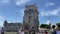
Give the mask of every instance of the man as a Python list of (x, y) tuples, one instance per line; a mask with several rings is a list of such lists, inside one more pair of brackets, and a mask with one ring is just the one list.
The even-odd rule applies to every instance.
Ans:
[(56, 32), (55, 25), (52, 26), (53, 29), (52, 34), (56, 34)]
[(1, 34), (4, 34), (4, 28), (2, 26)]

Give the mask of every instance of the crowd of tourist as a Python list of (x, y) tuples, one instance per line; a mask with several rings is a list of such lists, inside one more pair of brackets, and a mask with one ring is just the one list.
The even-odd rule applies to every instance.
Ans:
[[(28, 30), (30, 31), (26, 30), (23, 30), (22, 27), (19, 31), (19, 34), (40, 34), (40, 33), (39, 29), (36, 33), (34, 30)], [(57, 30), (55, 28), (54, 26), (51, 32), (53, 34), (58, 34), (56, 32)], [(4, 29), (2, 27), (1, 34), (4, 34)], [(47, 30), (45, 30), (44, 34), (49, 34)]]
[[(40, 32), (31, 31), (27, 32), (29, 31), (20, 30), (19, 33), (20, 34), (25, 34), (23, 33), (28, 34), (40, 34)], [(55, 34), (56, 34), (56, 30), (54, 30), (50, 33)], [(49, 34), (45, 29), (45, 32), (42, 33), (46, 34)]]
[[(35, 32), (34, 30), (29, 30), (31, 31), (20, 29), (19, 32), (19, 34), (40, 34), (42, 32), (39, 31)], [(53, 27), (51, 33), (52, 34), (58, 34), (56, 33), (57, 29), (56, 31), (55, 27)], [(46, 32), (43, 32), (45, 34), (49, 34), (47, 30), (44, 31)]]

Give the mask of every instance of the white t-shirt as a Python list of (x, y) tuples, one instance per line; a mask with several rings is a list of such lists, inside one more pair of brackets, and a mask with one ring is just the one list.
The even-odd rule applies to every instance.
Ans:
[(18, 34), (24, 34), (24, 31), (23, 31)]

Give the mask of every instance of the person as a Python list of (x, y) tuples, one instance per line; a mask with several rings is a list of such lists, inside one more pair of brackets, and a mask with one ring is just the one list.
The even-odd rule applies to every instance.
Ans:
[(4, 30), (2, 26), (1, 34), (4, 34)]
[(52, 34), (56, 34), (56, 30), (54, 29), (52, 32)]
[(20, 29), (19, 30), (19, 34), (24, 34), (24, 30), (22, 28)]
[(55, 27), (57, 26), (53, 25), (52, 28), (53, 28), (52, 33), (52, 34), (56, 34), (56, 30)]
[(48, 33), (45, 29), (45, 34), (49, 34)]
[(24, 34), (24, 31), (22, 29), (19, 34)]
[(32, 29), (29, 29), (29, 34), (32, 34), (30, 33), (31, 31), (30, 30)]
[(38, 30), (37, 29), (36, 34), (40, 34), (40, 31)]
[(27, 30), (26, 29), (24, 34), (29, 34), (29, 31)]
[(31, 32), (31, 34), (35, 34), (35, 29), (36, 28), (32, 27)]
[(35, 31), (33, 30), (31, 30), (31, 34), (35, 34)]

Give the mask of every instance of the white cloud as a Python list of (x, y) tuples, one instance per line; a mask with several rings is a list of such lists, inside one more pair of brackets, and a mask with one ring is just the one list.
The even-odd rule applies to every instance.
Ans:
[(48, 24), (52, 22), (50, 20), (46, 20), (48, 21), (44, 22), (44, 24)]
[(59, 16), (60, 10), (60, 6), (59, 8), (51, 10), (46, 11), (42, 11), (41, 14), (41, 16)]
[(3, 27), (3, 21), (0, 21), (0, 27)]
[(24, 10), (26, 9), (23, 8), (16, 11), (19, 11), (19, 15), (21, 20), (19, 21), (22, 22), (23, 22)]
[(0, 20), (4, 20), (6, 18), (4, 16), (0, 16)]
[(16, 5), (20, 6), (20, 5), (28, 3), (28, 2), (32, 0), (17, 0)]
[(0, 27), (3, 27), (4, 20), (3, 19), (5, 18), (1, 17), (0, 18)]
[(1, 0), (0, 3), (5, 3), (3, 4), (9, 3), (9, 0)]
[(47, 20), (46, 23), (47, 24), (51, 23), (51, 21), (49, 20)]
[(19, 10), (18, 9), (20, 16), (24, 16), (24, 11), (25, 9), (24, 8)]
[(23, 14), (24, 16), (24, 10), (26, 9), (21, 9), (22, 16)]
[(46, 3), (45, 5), (46, 7), (55, 5), (55, 3)]

